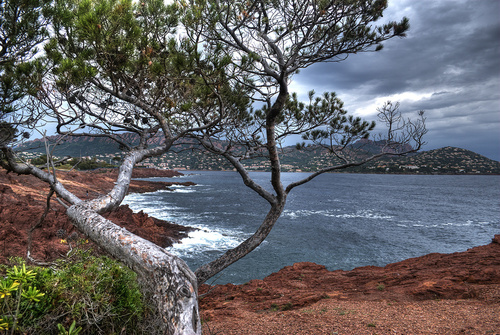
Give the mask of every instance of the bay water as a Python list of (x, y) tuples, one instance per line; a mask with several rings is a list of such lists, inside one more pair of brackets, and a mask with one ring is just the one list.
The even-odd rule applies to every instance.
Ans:
[[(285, 266), (298, 262), (309, 261), (324, 265), (330, 270), (342, 269), (347, 270), (366, 265), (383, 266), (390, 263), (435, 252), (446, 253), (464, 251), (471, 247), (488, 244), (494, 235), (500, 233), (500, 176), (442, 175), (392, 175), (331, 173), (322, 175), (290, 192), (284, 212), (264, 244), (208, 282), (215, 284), (241, 284), (253, 279), (261, 279)], [(123, 201), (135, 211), (142, 211), (154, 217), (199, 229), (168, 250), (182, 258), (194, 270), (199, 266), (212, 260), (249, 237), (261, 223), (269, 208), (268, 203), (244, 185), (237, 172), (215, 171), (186, 171), (184, 176), (172, 178), (149, 178), (158, 181), (193, 181), (195, 186), (175, 186), (173, 191), (163, 191), (141, 194), (130, 194)], [(251, 177), (270, 190), (270, 173), (252, 171)], [(306, 177), (308, 173), (283, 173), (284, 185)]]

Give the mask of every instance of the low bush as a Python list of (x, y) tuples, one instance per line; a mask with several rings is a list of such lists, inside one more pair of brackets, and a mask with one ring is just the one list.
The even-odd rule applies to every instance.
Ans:
[(0, 333), (11, 334), (140, 334), (142, 316), (145, 314), (144, 304), (135, 273), (120, 263), (105, 256), (98, 257), (83, 249), (74, 249), (69, 258), (55, 262), (55, 266), (47, 267), (28, 266), (19, 258), (11, 259), (10, 265), (0, 265)]

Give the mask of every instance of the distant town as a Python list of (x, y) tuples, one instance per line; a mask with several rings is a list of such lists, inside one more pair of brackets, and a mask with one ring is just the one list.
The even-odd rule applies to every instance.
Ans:
[[(341, 172), (362, 173), (407, 174), (500, 174), (500, 162), (492, 160), (468, 150), (452, 147), (447, 147), (428, 151), (424, 151), (408, 156), (387, 156), (358, 167), (341, 170)], [(89, 138), (84, 140), (66, 142), (54, 152), (58, 159), (67, 156), (72, 157), (72, 164), (80, 164), (82, 169), (117, 166), (122, 158), (122, 154), (114, 144), (101, 140)], [(178, 147), (161, 156), (146, 159), (137, 166), (141, 167), (180, 170), (233, 170), (233, 168), (224, 158), (202, 152), (196, 146), (184, 147), (180, 151)], [(308, 147), (303, 150), (299, 150), (294, 147), (283, 147), (281, 154), (281, 167), (284, 172), (311, 172), (332, 164), (337, 164), (327, 150), (319, 147)], [(37, 165), (45, 162), (39, 158), (43, 154), (42, 147), (35, 141), (31, 141), (18, 148), (22, 157), (28, 161), (38, 160)], [(269, 171), (269, 162), (262, 157), (242, 161), (249, 171)], [(370, 144), (359, 150), (353, 150), (352, 158), (359, 159), (366, 157), (375, 150)]]

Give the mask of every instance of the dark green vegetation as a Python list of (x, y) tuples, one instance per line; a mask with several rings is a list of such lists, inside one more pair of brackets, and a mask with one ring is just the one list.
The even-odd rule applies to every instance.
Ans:
[(80, 334), (134, 334), (147, 333), (147, 326), (140, 322), (148, 312), (136, 280), (136, 274), (116, 261), (104, 256), (98, 257), (82, 249), (75, 249), (64, 259), (59, 260), (47, 267), (26, 266), (21, 258), (13, 258), (10, 265), (0, 265), (0, 334), (61, 334), (64, 328), (67, 332), (74, 321), (74, 329), (82, 327)]
[(488, 158), (471, 151), (454, 147), (447, 147), (428, 151), (424, 151), (417, 154), (405, 157), (386, 157), (376, 162), (369, 163), (365, 166), (357, 168), (349, 169), (353, 172), (387, 173), (432, 174), (500, 174), (500, 162)]
[(38, 52), (37, 45), (47, 38), (47, 18), (51, 13), (50, 0), (14, 0), (6, 1), (0, 0), (0, 134), (0, 145), (14, 141), (21, 135), (22, 138), (28, 138), (30, 133), (18, 131), (18, 127), (27, 123), (33, 123), (38, 117), (38, 113), (32, 113), (25, 120), (21, 115), (30, 113), (26, 110), (22, 110), (24, 106), (19, 102), (28, 94), (35, 94), (37, 87), (36, 81), (41, 67), (41, 61), (32, 59)]
[[(397, 156), (388, 156), (361, 166), (347, 169), (344, 172), (363, 173), (447, 174), (500, 174), (500, 162), (492, 160), (468, 150), (451, 147), (446, 147), (401, 157)], [(144, 166), (174, 169), (209, 170), (225, 170), (232, 169), (229, 163), (217, 156), (200, 151), (198, 146), (192, 144), (176, 145), (173, 150), (160, 157), (150, 158), (143, 163)], [(83, 170), (112, 165), (118, 163), (121, 157), (118, 151), (118, 146), (106, 139), (93, 139), (88, 137), (69, 140), (55, 150), (56, 155), (77, 157), (86, 156), (93, 158), (84, 158), (75, 168)], [(299, 150), (294, 146), (283, 147), (281, 165), (283, 171), (314, 171), (328, 164), (333, 160), (329, 151), (319, 146), (306, 147)], [(380, 149), (376, 142), (365, 140), (355, 144), (356, 148), (352, 152), (354, 158), (362, 159), (373, 153), (377, 153)], [(42, 151), (43, 146), (40, 141), (30, 141), (17, 149), (25, 152), (26, 157), (37, 157)], [(269, 165), (265, 158), (256, 158), (243, 161), (249, 170), (269, 170)], [(71, 166), (75, 165), (80, 159), (75, 158), (69, 162)], [(45, 164), (38, 159), (32, 164)], [(49, 137), (49, 140), (56, 140), (56, 137)]]
[[(60, 165), (58, 165), (58, 168), (63, 169), (69, 169), (74, 168), (78, 170), (89, 170), (101, 168), (111, 168), (117, 166), (102, 160), (98, 160), (95, 156), (91, 158), (78, 158), (62, 159)], [(36, 166), (42, 168), (48, 164), (47, 155), (44, 154), (31, 160), (31, 164)], [(112, 159), (111, 158), (110, 162), (119, 162), (119, 157), (116, 157)]]

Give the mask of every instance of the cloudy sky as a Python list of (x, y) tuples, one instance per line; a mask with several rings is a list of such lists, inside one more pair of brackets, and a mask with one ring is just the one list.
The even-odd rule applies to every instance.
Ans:
[(318, 93), (334, 90), (343, 101), (349, 112), (370, 119), (375, 119), (376, 109), (388, 100), (401, 102), (401, 111), (409, 115), (420, 110), (426, 110), (428, 133), (426, 139), (427, 144), (423, 151), (448, 146), (458, 147), (474, 151), (491, 159), (500, 160), (500, 0), (389, 0), (389, 7), (384, 14), (383, 20), (400, 20), (404, 15), (410, 19), (410, 30), (405, 39), (396, 38), (386, 42), (381, 52), (357, 54), (340, 63), (321, 63), (304, 70), (294, 78), (291, 90), (303, 94), (313, 89)]

